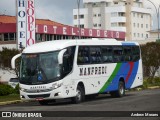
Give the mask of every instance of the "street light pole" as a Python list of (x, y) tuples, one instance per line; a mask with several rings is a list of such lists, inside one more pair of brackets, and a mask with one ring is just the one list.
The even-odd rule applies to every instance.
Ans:
[(78, 31), (79, 36), (79, 40), (81, 38), (81, 34), (80, 21), (80, 0), (77, 0), (78, 13), (78, 25), (79, 33)]
[(157, 18), (158, 30), (158, 39), (155, 41), (159, 42), (160, 41), (160, 37), (159, 39), (160, 35), (159, 22), (159, 14), (160, 4), (157, 9), (156, 5), (152, 2), (153, 1), (148, 0), (154, 7), (156, 11)]

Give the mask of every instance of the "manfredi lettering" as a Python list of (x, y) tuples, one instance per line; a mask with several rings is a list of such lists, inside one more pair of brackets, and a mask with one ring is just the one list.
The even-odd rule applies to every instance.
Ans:
[(100, 75), (107, 74), (107, 66), (101, 66), (99, 67), (87, 67), (79, 68), (80, 72), (80, 74), (78, 75), (83, 76), (96, 75)]

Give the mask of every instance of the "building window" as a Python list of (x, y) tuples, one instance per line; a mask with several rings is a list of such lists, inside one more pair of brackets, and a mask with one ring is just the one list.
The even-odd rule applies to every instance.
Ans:
[(137, 27), (139, 28), (139, 23), (137, 23)]
[(84, 24), (82, 24), (81, 23), (80, 28), (84, 28)]
[(143, 39), (143, 32), (141, 35)]
[(52, 34), (46, 34), (45, 37), (45, 41), (49, 41), (52, 40)]
[(101, 27), (101, 24), (99, 24), (99, 27)]
[(141, 24), (141, 28), (143, 28), (143, 24)]
[(9, 39), (9, 35), (10, 34), (6, 33), (4, 35), (4, 41), (8, 41)]
[(116, 27), (117, 25), (117, 23), (111, 23), (111, 27)]
[(117, 16), (117, 12), (112, 12), (111, 15), (111, 17), (116, 17)]
[(141, 14), (141, 18), (143, 18), (143, 14)]
[(134, 33), (134, 37), (136, 37), (136, 33)]
[(114, 4), (118, 4), (118, 2), (114, 2)]
[(93, 24), (94, 27), (97, 27), (97, 24)]
[(80, 18), (84, 18), (84, 15), (80, 15)]
[(111, 27), (117, 27), (117, 23), (111, 23)]
[(9, 33), (9, 40), (15, 40), (15, 33)]
[(146, 24), (146, 28), (148, 28), (148, 24)]
[(0, 41), (2, 41), (2, 34), (0, 34)]
[(14, 33), (5, 33), (4, 36), (4, 41), (15, 40), (16, 40), (16, 34)]
[(148, 38), (148, 34), (146, 34), (146, 38)]
[(98, 17), (101, 17), (101, 14), (98, 14)]
[(119, 12), (118, 15), (120, 17), (125, 16), (125, 13), (123, 12)]
[(136, 27), (136, 25), (137, 24), (133, 23), (133, 26)]
[(93, 17), (96, 17), (98, 15), (94, 14)]
[(77, 19), (77, 15), (74, 15), (74, 19)]
[(42, 34), (36, 34), (36, 41), (42, 41)]
[(137, 37), (139, 37), (139, 33), (137, 33)]

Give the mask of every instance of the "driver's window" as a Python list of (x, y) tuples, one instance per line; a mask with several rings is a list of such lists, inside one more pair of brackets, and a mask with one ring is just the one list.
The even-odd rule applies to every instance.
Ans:
[(65, 76), (71, 72), (73, 67), (74, 58), (75, 52), (75, 46), (71, 46), (73, 47), (68, 47), (66, 52), (64, 53), (63, 58), (63, 76)]

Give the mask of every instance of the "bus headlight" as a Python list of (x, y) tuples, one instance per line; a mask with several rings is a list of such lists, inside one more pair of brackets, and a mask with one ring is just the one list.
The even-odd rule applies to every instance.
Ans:
[(26, 89), (20, 87), (19, 89), (23, 92), (26, 92)]
[(52, 89), (56, 89), (62, 86), (62, 83), (56, 83), (52, 84)]

